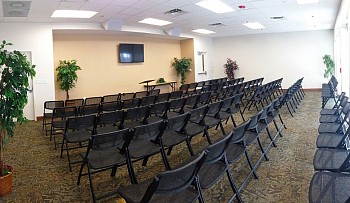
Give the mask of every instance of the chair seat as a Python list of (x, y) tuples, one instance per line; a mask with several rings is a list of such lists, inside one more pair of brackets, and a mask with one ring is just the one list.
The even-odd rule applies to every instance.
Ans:
[(233, 114), (231, 112), (225, 111), (220, 111), (219, 113), (219, 117), (223, 120), (225, 120), (229, 118), (231, 118), (229, 117)]
[(205, 125), (208, 126), (210, 127), (208, 128), (218, 125), (221, 121), (220, 119), (208, 116), (207, 115), (204, 119)]
[(336, 115), (321, 115), (319, 119), (319, 122), (322, 123), (332, 123), (337, 122), (338, 118), (338, 116)]
[(208, 188), (209, 188), (215, 183), (224, 175), (226, 170), (227, 170), (227, 166), (222, 162), (215, 162), (217, 163), (212, 163), (208, 164), (204, 163), (199, 172), (199, 174), (200, 180), (199, 178), (201, 188), (207, 189)]
[(135, 141), (131, 141), (129, 148), (130, 155), (131, 157), (136, 159), (141, 158), (143, 158), (145, 154), (149, 154), (147, 155), (158, 153), (160, 149), (160, 146), (151, 142), (152, 141), (146, 140), (137, 140)]
[(148, 117), (147, 120), (148, 123), (153, 123), (164, 120), (164, 119), (158, 116), (150, 116), (152, 117)]
[(344, 134), (325, 133), (324, 133), (322, 134), (321, 134), (317, 137), (316, 144), (317, 148), (336, 148), (340, 145), (344, 138)]
[(179, 143), (184, 142), (187, 138), (187, 136), (183, 134), (179, 133), (175, 131), (164, 131), (163, 135), (162, 136), (162, 141), (164, 146), (167, 147), (179, 144)]
[(325, 172), (316, 172), (313, 176), (310, 183), (309, 192), (309, 203), (340, 203), (349, 202), (350, 194), (350, 174), (337, 173)]
[(53, 113), (45, 113), (43, 114), (44, 118), (52, 118), (53, 117)]
[[(194, 189), (190, 188), (189, 188), (185, 190), (177, 193), (164, 195), (154, 194), (149, 202), (152, 203), (185, 203), (195, 202), (197, 199), (199, 195)], [(118, 188), (118, 193), (129, 203), (139, 203), (144, 195), (148, 186), (152, 181), (152, 179), (150, 179), (137, 184), (135, 184)]]
[(337, 115), (337, 110), (335, 109), (323, 109), (320, 111), (320, 115)]
[(99, 134), (109, 133), (112, 132), (117, 131), (119, 130), (117, 126), (109, 125), (110, 126), (106, 126), (98, 127), (96, 129), (96, 133)]
[(125, 120), (123, 123), (124, 128), (128, 128), (131, 129), (141, 125), (143, 125), (140, 121), (134, 120)]
[(65, 136), (67, 142), (70, 143), (76, 143), (88, 141), (91, 136), (91, 132), (88, 130), (81, 130), (79, 131), (75, 131), (66, 133)]
[(197, 124), (195, 123), (189, 122), (186, 127), (186, 134), (191, 137), (203, 132), (204, 132), (204, 131), (206, 128), (206, 126)]
[(337, 131), (339, 128), (341, 124), (335, 123), (321, 123), (318, 128), (318, 132), (321, 133), (337, 133)]
[(244, 135), (245, 139), (247, 145), (250, 145), (256, 141), (258, 136), (258, 133), (254, 131), (248, 131), (250, 130), (246, 131)]
[[(124, 163), (126, 160), (125, 156), (121, 154), (118, 148), (115, 148), (106, 150), (101, 150), (95, 151), (97, 150), (92, 150), (90, 151), (88, 156), (90, 167), (93, 169), (97, 169), (106, 168), (119, 164)], [(84, 154), (83, 157), (85, 156)]]
[(174, 111), (170, 111), (168, 112), (167, 113), (167, 118), (172, 118), (180, 115), (181, 113)]
[(239, 144), (235, 144), (231, 143), (232, 144), (229, 144), (226, 150), (227, 159), (229, 163), (231, 163), (235, 162), (244, 154), (244, 150), (245, 150), (243, 145)]
[(60, 120), (56, 121), (53, 121), (52, 123), (52, 127), (56, 128), (63, 129), (66, 127), (66, 120)]
[(342, 166), (342, 165), (350, 153), (350, 151), (344, 150), (322, 148), (321, 148), (316, 151), (313, 161), (314, 168), (315, 170), (319, 170), (340, 171), (350, 171), (348, 167), (349, 166)]

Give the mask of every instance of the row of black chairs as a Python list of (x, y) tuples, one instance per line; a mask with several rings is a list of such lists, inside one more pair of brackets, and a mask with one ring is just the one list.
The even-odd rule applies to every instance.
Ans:
[[(127, 165), (132, 185), (119, 188), (118, 193), (129, 202), (138, 202), (141, 200), (148, 202), (151, 198), (164, 198), (169, 201), (175, 197), (182, 202), (193, 202), (193, 199), (202, 199), (200, 192), (196, 195), (190, 198), (187, 193), (181, 194), (181, 198), (178, 196), (174, 196), (179, 186), (175, 183), (181, 184), (183, 180), (179, 178), (177, 169), (159, 174), (156, 178), (138, 183), (132, 168), (132, 163), (143, 158), (143, 165), (146, 165), (149, 154), (141, 156), (140, 154), (150, 148), (162, 154), (164, 164), (166, 169), (170, 170), (170, 165), (167, 161), (165, 151), (168, 150), (168, 156), (173, 146), (182, 142), (186, 142), (191, 155), (195, 155), (192, 150), (190, 145), (190, 141), (193, 136), (200, 134), (210, 127), (210, 122), (213, 118), (210, 109), (217, 109), (219, 101), (208, 105), (209, 106), (200, 107), (189, 112), (166, 120), (146, 125), (137, 126), (131, 130), (126, 129), (102, 134), (94, 135), (90, 137), (89, 146), (79, 173), (78, 185), (82, 175), (89, 175), (90, 185), (92, 194), (94, 201), (100, 197), (95, 197), (91, 174), (103, 170), (112, 169), (112, 176), (115, 175), (116, 169), (122, 163)], [(231, 197), (230, 201), (236, 198), (240, 202), (242, 201), (239, 194), (246, 185), (252, 174), (257, 178), (256, 170), (261, 160), (253, 164), (247, 151), (247, 146), (253, 143), (257, 140), (261, 150), (262, 156), (268, 160), (268, 149), (275, 145), (275, 140), (278, 135), (282, 136), (281, 130), (285, 126), (280, 116), (282, 126), (278, 126), (275, 118), (280, 115), (278, 109), (278, 98), (262, 110), (243, 123), (238, 126), (227, 135), (223, 132), (224, 139), (213, 144), (207, 136), (210, 146), (206, 149), (207, 157), (200, 162), (204, 162), (203, 168), (197, 173), (182, 173), (187, 184), (182, 187), (190, 187), (195, 179), (196, 190), (205, 189), (209, 188), (226, 172), (231, 186), (235, 195)], [(237, 188), (234, 182), (229, 168), (227, 163), (235, 163), (244, 153), (250, 168), (251, 172), (247, 177), (241, 187)], [(109, 159), (103, 153), (110, 154), (111, 149), (113, 153), (117, 150), (122, 158), (118, 158), (123, 162), (106, 162), (111, 165), (105, 166), (95, 163), (107, 163), (101, 158)], [(264, 129), (269, 133), (270, 144), (265, 148), (261, 145), (260, 134)], [(271, 136), (268, 125), (273, 122), (277, 131), (276, 136)], [(153, 197), (153, 193), (158, 189), (167, 191), (164, 194), (171, 193), (165, 196), (157, 193)], [(170, 176), (164, 180), (165, 182), (160, 186), (153, 184), (159, 184), (159, 178), (164, 176)], [(159, 129), (154, 125), (158, 126), (163, 125), (162, 130), (155, 131), (151, 130), (145, 130), (146, 128)], [(185, 168), (190, 167), (194, 167), (200, 159), (196, 159), (194, 163), (187, 164)], [(88, 173), (82, 173), (84, 165), (87, 165)], [(90, 152), (92, 151), (102, 157), (97, 157)], [(217, 115), (218, 121), (214, 122), (216, 127), (220, 119)], [(140, 132), (148, 134), (141, 136)], [(202, 129), (195, 132), (194, 129)], [(203, 124), (208, 126), (203, 128)], [(120, 142), (114, 140), (118, 138)], [(181, 166), (181, 171), (185, 169)], [(142, 193), (135, 191), (143, 191)]]
[(335, 102), (334, 106), (331, 108), (323, 107), (320, 113), (320, 124), (318, 130), (319, 135), (318, 135), (316, 143), (317, 148), (313, 161), (314, 168), (316, 171), (310, 183), (309, 192), (309, 202), (350, 202), (350, 174), (349, 176), (350, 168), (350, 142), (349, 138), (350, 130), (349, 126), (350, 118), (350, 103), (347, 97), (343, 91)]
[(288, 111), (292, 117), (294, 116), (292, 112), (296, 113), (296, 110), (304, 97), (305, 97), (305, 93), (303, 89), (302, 84), (303, 78), (300, 78), (285, 91), (280, 97), (280, 102), (282, 106), (286, 106), (288, 110)]
[(335, 76), (333, 75), (332, 75), (328, 83), (326, 83), (322, 84), (322, 92), (321, 96), (322, 100), (322, 108), (324, 108), (329, 100), (329, 99), (333, 98), (335, 102), (336, 100), (337, 90), (338, 82)]

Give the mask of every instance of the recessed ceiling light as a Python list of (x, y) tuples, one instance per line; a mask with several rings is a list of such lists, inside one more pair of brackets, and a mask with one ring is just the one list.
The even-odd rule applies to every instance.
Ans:
[(90, 18), (97, 14), (98, 12), (93, 11), (75, 10), (55, 10), (51, 17), (54, 18)]
[(206, 0), (196, 3), (197, 5), (212, 11), (219, 14), (224, 13), (235, 11), (235, 10), (231, 8), (231, 7), (224, 3), (218, 0)]
[(300, 4), (306, 4), (317, 3), (320, 1), (318, 0), (297, 0), (297, 3)]
[(152, 18), (146, 18), (138, 22), (141, 23), (153, 25), (162, 26), (167, 25), (173, 23), (168, 21)]
[(246, 21), (248, 22), (243, 23), (243, 25), (252, 29), (263, 29), (266, 27), (261, 24), (262, 23), (256, 22), (250, 22)]
[(194, 32), (195, 32), (203, 34), (211, 34), (216, 33), (214, 31), (203, 29), (195, 29), (191, 31)]

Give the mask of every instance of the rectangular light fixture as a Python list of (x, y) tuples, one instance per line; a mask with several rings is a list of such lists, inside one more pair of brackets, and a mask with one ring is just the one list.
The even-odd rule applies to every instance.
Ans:
[(219, 14), (224, 13), (235, 11), (235, 10), (231, 8), (231, 7), (224, 3), (218, 0), (206, 0), (202, 1), (195, 4), (204, 8)]
[(297, 3), (300, 4), (308, 4), (317, 3), (320, 1), (318, 0), (297, 0)]
[(243, 23), (243, 25), (252, 29), (264, 29), (265, 27), (265, 26), (258, 22), (247, 22)]
[(152, 18), (146, 18), (138, 22), (141, 23), (148, 24), (152, 25), (161, 26), (167, 25), (173, 23), (168, 21)]
[(51, 17), (54, 18), (90, 18), (97, 14), (98, 12), (93, 11), (75, 10), (55, 10)]
[(195, 32), (203, 34), (211, 34), (216, 33), (214, 31), (203, 29), (195, 29), (191, 31), (194, 32)]

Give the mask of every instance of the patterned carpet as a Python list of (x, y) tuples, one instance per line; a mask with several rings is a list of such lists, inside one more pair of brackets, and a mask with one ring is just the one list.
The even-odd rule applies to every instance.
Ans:
[[(318, 120), (321, 101), (319, 92), (307, 92), (306, 97), (299, 106), (293, 118), (284, 106), (280, 111), (287, 128), (282, 131), (284, 136), (277, 139), (277, 147), (272, 147), (269, 153), (270, 161), (263, 160), (257, 171), (259, 179), (252, 177), (247, 186), (242, 193), (242, 197), (245, 202), (257, 203), (270, 202), (308, 202), (308, 190), (309, 182), (314, 172), (312, 162), (315, 149), (315, 141), (317, 134)], [(15, 137), (6, 145), (6, 163), (15, 167), (13, 192), (9, 195), (0, 199), (0, 202), (90, 202), (91, 198), (88, 177), (83, 177), (80, 186), (76, 184), (80, 164), (73, 165), (73, 172), (69, 172), (66, 155), (61, 159), (59, 150), (54, 150), (53, 143), (45, 136), (40, 122), (29, 122), (16, 127)], [(110, 178), (108, 172), (101, 173), (94, 176), (94, 181), (97, 195), (109, 191), (115, 190), (118, 186), (130, 184), (126, 167), (118, 168), (117, 177)], [(225, 177), (210, 189), (203, 192), (206, 202), (226, 202), (232, 194), (227, 178)], [(165, 170), (159, 155), (150, 159), (146, 167), (141, 166), (141, 161), (135, 164), (135, 170), (139, 181), (150, 178), (159, 172)], [(247, 161), (243, 155), (238, 163), (231, 165), (232, 173), (237, 184), (240, 185), (249, 172)], [(173, 148), (173, 152), (169, 157), (170, 164), (175, 167), (190, 156), (185, 144)], [(194, 149), (197, 153), (207, 146), (206, 140), (198, 135), (193, 141)], [(261, 154), (257, 143), (249, 146), (248, 151), (255, 163)], [(211, 137), (215, 140), (221, 137), (220, 132), (214, 129), (209, 131)], [(121, 199), (116, 195), (100, 202), (115, 202)], [(233, 129), (233, 125), (230, 123), (225, 125), (226, 132)], [(256, 112), (255, 111), (245, 112), (245, 119)], [(267, 134), (262, 132), (261, 136), (263, 140), (268, 141)], [(277, 130), (271, 125), (270, 130), (275, 134)], [(240, 116), (236, 115), (237, 121), (241, 122)]]

